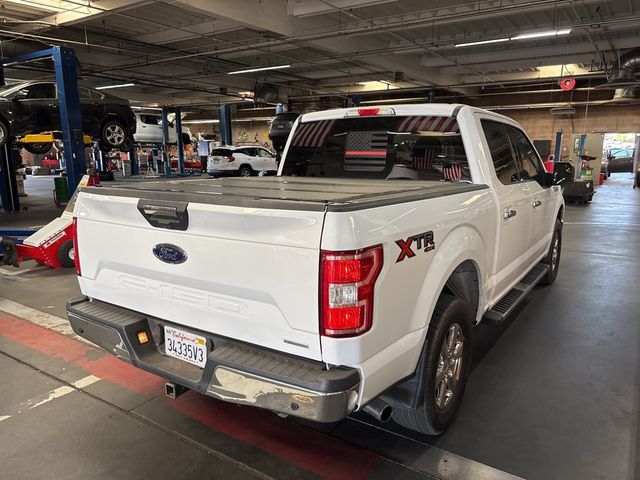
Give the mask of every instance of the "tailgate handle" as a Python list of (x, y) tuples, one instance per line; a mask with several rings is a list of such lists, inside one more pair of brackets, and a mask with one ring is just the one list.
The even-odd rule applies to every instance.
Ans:
[(187, 230), (189, 224), (187, 207), (189, 202), (170, 202), (164, 201), (139, 199), (137, 207), (140, 212), (152, 227), (174, 230), (179, 230), (183, 231)]

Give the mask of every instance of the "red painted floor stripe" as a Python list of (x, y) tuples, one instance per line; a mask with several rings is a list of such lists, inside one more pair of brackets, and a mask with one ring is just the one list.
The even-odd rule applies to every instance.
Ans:
[(183, 396), (172, 402), (172, 406), (179, 412), (232, 437), (243, 441), (298, 465), (324, 478), (340, 480), (356, 480), (368, 478), (380, 461), (380, 458), (363, 450), (351, 446), (341, 441), (276, 416), (262, 410), (223, 402), (194, 393)]
[(34, 324), (5, 313), (0, 312), (0, 335), (53, 358), (57, 358), (80, 367), (92, 374), (134, 392), (146, 395), (157, 395), (164, 381), (155, 375), (136, 368), (99, 349), (85, 344), (74, 339), (46, 329)]
[[(345, 479), (356, 480), (368, 478), (380, 461), (379, 457), (312, 430), (260, 410), (217, 401), (194, 392), (166, 404), (180, 413), (238, 440), (243, 441), (312, 472), (324, 478), (340, 480)], [(99, 349), (5, 313), (0, 312), (0, 335), (53, 358), (57, 358), (80, 367), (89, 373), (134, 392), (146, 395), (161, 394), (164, 381), (158, 377), (121, 361)]]

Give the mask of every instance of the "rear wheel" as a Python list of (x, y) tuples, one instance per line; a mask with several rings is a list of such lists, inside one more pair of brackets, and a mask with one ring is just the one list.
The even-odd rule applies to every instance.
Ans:
[(464, 392), (472, 357), (472, 331), (473, 313), (467, 302), (453, 295), (443, 294), (437, 304), (429, 327), (425, 348), (426, 362), (424, 370), (423, 389), (420, 401), (415, 409), (406, 409), (395, 407), (393, 411), (393, 418), (396, 423), (417, 432), (429, 435), (438, 435), (445, 431), (453, 420)]
[(67, 268), (71, 268), (75, 266), (75, 262), (74, 260), (75, 256), (75, 252), (72, 239), (62, 243), (58, 250), (57, 255), (59, 260), (63, 267)]
[(562, 222), (558, 219), (556, 219), (553, 235), (549, 251), (546, 258), (542, 262), (548, 265), (548, 273), (538, 282), (543, 285), (551, 285), (555, 280), (558, 273), (562, 242)]
[(116, 120), (108, 120), (103, 125), (101, 131), (101, 141), (110, 148), (119, 148), (125, 141), (127, 137), (126, 129), (120, 121)]
[(9, 136), (9, 132), (7, 127), (4, 123), (4, 122), (0, 121), (0, 146), (2, 146), (6, 144), (8, 140)]
[(32, 154), (36, 154), (40, 155), (45, 154), (49, 152), (53, 146), (53, 143), (47, 142), (42, 143), (26, 143), (21, 146), (28, 152)]
[(239, 175), (242, 177), (248, 177), (253, 175), (253, 171), (251, 167), (246, 165), (243, 165), (239, 170)]

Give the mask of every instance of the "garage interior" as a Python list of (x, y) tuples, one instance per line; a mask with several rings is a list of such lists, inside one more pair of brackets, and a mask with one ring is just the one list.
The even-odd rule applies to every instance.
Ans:
[[(264, 148), (279, 155), (270, 138), (270, 121), (283, 112), (305, 113), (340, 108), (439, 103), (466, 104), (499, 113), (520, 123), (545, 163), (570, 162), (576, 170), (576, 183), (589, 183), (590, 197), (566, 197), (561, 268), (554, 288), (537, 287), (502, 326), (476, 325), (472, 370), (456, 420), (444, 434), (432, 438), (357, 411), (339, 423), (316, 424), (258, 409), (226, 403), (189, 391), (172, 400), (164, 394), (165, 380), (120, 361), (74, 334), (66, 318), (66, 301), (81, 294), (74, 268), (51, 268), (31, 260), (0, 267), (0, 464), (7, 479), (38, 478), (45, 467), (50, 478), (141, 478), (168, 477), (385, 479), (640, 479), (640, 269), (640, 163), (640, 3), (636, 0), (234, 0), (1, 0), (0, 55), (5, 86), (53, 81), (70, 124), (82, 129), (78, 113), (83, 87), (128, 101), (139, 128), (157, 129), (157, 139), (133, 139), (126, 149), (102, 150), (97, 137), (87, 141), (61, 128), (61, 135), (33, 141), (54, 143), (50, 151), (36, 155), (25, 150), (26, 137), (2, 150), (0, 236), (26, 237), (63, 215), (63, 210), (87, 169), (106, 188), (138, 182), (192, 178), (209, 179), (207, 158), (216, 149), (232, 146)], [(54, 49), (75, 54), (75, 60), (56, 63)], [(127, 249), (127, 238), (111, 238), (113, 249)]]

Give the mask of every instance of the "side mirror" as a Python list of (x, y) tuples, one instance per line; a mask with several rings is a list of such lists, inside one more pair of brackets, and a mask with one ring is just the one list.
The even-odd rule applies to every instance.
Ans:
[(18, 90), (20, 91), (16, 92), (12, 98), (13, 101), (16, 101), (27, 98), (29, 94), (30, 93), (26, 90)]
[(547, 174), (551, 177), (551, 185), (563, 185), (574, 182), (575, 176), (575, 169), (571, 163), (567, 162), (556, 162), (554, 165), (554, 170), (553, 174)]

